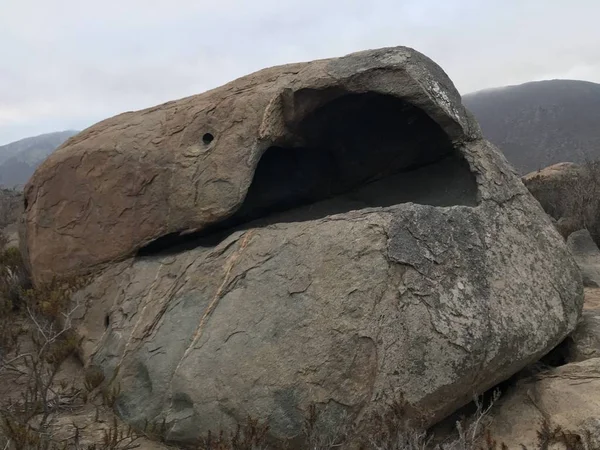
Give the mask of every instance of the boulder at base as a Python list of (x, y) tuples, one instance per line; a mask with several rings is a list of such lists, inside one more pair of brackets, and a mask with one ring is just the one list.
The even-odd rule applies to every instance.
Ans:
[(131, 424), (165, 423), (167, 439), (190, 443), (209, 431), (232, 430), (248, 416), (268, 422), (271, 439), (301, 439), (302, 426), (310, 406), (315, 404), (329, 423), (349, 419), (367, 427), (371, 415), (400, 403), (410, 419), (431, 425), (548, 352), (572, 331), (580, 316), (582, 297), (581, 275), (561, 236), (495, 147), (486, 142), (447, 75), (428, 58), (411, 49), (399, 47), (357, 53), (340, 58), (266, 69), (200, 95), (106, 120), (70, 140), (40, 167), (28, 185), (23, 241), (36, 282), (101, 268), (90, 285), (76, 295), (82, 306), (78, 329), (84, 338), (83, 359), (102, 368), (120, 389), (115, 408)]
[(600, 162), (591, 162), (581, 165), (568, 162), (556, 164), (535, 172), (525, 175), (522, 180), (527, 188), (540, 203), (543, 208), (556, 222), (556, 227), (565, 239), (572, 233), (583, 228), (588, 229), (594, 241), (600, 244), (600, 223), (598, 219), (600, 210), (600, 204), (597, 193), (600, 188)]
[(0, 231), (3, 233), (7, 240), (6, 247), (19, 247), (19, 235), (18, 237), (19, 223), (23, 210), (23, 195), (20, 191), (9, 189), (0, 189)]
[(563, 162), (535, 171), (523, 176), (522, 180), (527, 188), (540, 203), (544, 209), (549, 215), (558, 220), (564, 217), (569, 217), (573, 209), (574, 197), (578, 195), (575, 191), (579, 181), (584, 175), (584, 171), (581, 166), (570, 162)]
[[(578, 448), (600, 448), (600, 358), (594, 358), (583, 362), (568, 364), (537, 375), (529, 379), (523, 380), (503, 397), (492, 412), (492, 422), (489, 430), (493, 439), (500, 443), (504, 443), (509, 450), (521, 450), (524, 446), (529, 449), (546, 448), (559, 450)], [(549, 447), (538, 446), (539, 438), (537, 433), (543, 431), (544, 423), (546, 427)], [(576, 446), (573, 442), (586, 442), (590, 447)], [(562, 433), (557, 432), (559, 426)]]
[(600, 287), (600, 251), (586, 228), (570, 234), (567, 240), (567, 245), (574, 257), (582, 273), (583, 281), (585, 287)]

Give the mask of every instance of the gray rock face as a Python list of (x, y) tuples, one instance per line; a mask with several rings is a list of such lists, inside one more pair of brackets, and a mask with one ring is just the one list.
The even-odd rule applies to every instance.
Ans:
[[(411, 419), (432, 425), (480, 393), (538, 359), (569, 335), (579, 319), (583, 299), (580, 273), (560, 235), (497, 150), (482, 138), (479, 129), (462, 107), (458, 93), (438, 66), (413, 50), (400, 48), (358, 53), (340, 59), (270, 69), (245, 78), (245, 96), (258, 96), (259, 121), (247, 102), (241, 115), (239, 103), (217, 104), (213, 124), (229, 147), (219, 149), (221, 161), (195, 155), (182, 170), (181, 184), (195, 171), (213, 181), (206, 192), (194, 185), (171, 186), (182, 196), (177, 215), (159, 218), (182, 226), (202, 223), (200, 235), (164, 235), (165, 227), (151, 230), (156, 240), (132, 257), (105, 267), (77, 297), (83, 306), (77, 331), (84, 337), (84, 358), (121, 386), (116, 411), (132, 424), (166, 421), (168, 439), (188, 443), (209, 430), (232, 429), (249, 415), (269, 422), (272, 439), (298, 439), (308, 406), (316, 403), (330, 422), (346, 416), (367, 427), (371, 413), (385, 410), (395, 401), (402, 405)], [(85, 216), (69, 228), (79, 239), (65, 238), (72, 246), (98, 248), (100, 236), (88, 237)], [(29, 212), (28, 243), (41, 237), (35, 221), (61, 211), (43, 211), (41, 200)], [(236, 147), (259, 136), (286, 136), (258, 154)], [(48, 254), (38, 241), (31, 264), (41, 279), (50, 269)], [(146, 216), (127, 215), (124, 223), (114, 220), (113, 237), (129, 230)], [(248, 114), (252, 117), (242, 128), (226, 129), (228, 119)], [(59, 158), (69, 162), (69, 148), (63, 147), (54, 161), (57, 173), (63, 170)], [(265, 80), (278, 80), (280, 97), (263, 87)], [(239, 85), (239, 80), (210, 93), (215, 99)], [(277, 100), (266, 113), (261, 92)], [(128, 239), (125, 255), (142, 242)], [(93, 148), (83, 137), (70, 145)], [(130, 148), (142, 148), (149, 142), (140, 137)], [(28, 196), (37, 189), (49, 189), (33, 180)], [(303, 144), (291, 145), (291, 136), (302, 136)], [(150, 121), (137, 124), (139, 138)], [(197, 203), (183, 199), (197, 191)], [(94, 199), (114, 206), (112, 197)], [(150, 205), (146, 190), (140, 208)], [(213, 216), (209, 205), (221, 205)], [(69, 272), (58, 263), (57, 273)], [(166, 166), (177, 174), (177, 164)], [(51, 174), (49, 162), (42, 171)]]
[(586, 288), (585, 295), (584, 306), (580, 320), (576, 328), (565, 341), (563, 346), (564, 357), (567, 362), (579, 362), (594, 358), (600, 358), (600, 289), (594, 288)]
[(578, 362), (587, 360), (593, 358), (600, 358), (600, 309), (584, 309), (581, 319), (574, 332), (569, 337), (567, 341), (568, 345), (567, 350), (567, 355), (569, 362)]
[(582, 273), (583, 281), (585, 287), (600, 287), (600, 251), (586, 228), (570, 234), (567, 240), (567, 245), (574, 257)]

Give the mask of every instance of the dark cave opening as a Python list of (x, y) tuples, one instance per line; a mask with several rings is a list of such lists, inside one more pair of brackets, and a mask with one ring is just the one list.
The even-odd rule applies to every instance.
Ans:
[(422, 110), (398, 98), (382, 94), (365, 93), (343, 95), (316, 109), (295, 125), (295, 134), (301, 138), (302, 146), (272, 146), (265, 151), (259, 162), (245, 199), (241, 206), (231, 217), (197, 233), (184, 235), (177, 233), (159, 238), (140, 250), (139, 255), (153, 254), (195, 239), (200, 241), (190, 245), (202, 245), (206, 236), (228, 234), (237, 227), (262, 219), (254, 226), (263, 226), (269, 223), (312, 220), (330, 215), (364, 208), (383, 207), (409, 202), (445, 207), (456, 205), (476, 206), (477, 202), (477, 184), (467, 163), (455, 148), (441, 127)]

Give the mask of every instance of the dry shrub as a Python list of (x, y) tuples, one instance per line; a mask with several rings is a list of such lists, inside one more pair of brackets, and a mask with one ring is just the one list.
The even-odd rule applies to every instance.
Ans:
[[(589, 432), (585, 431), (576, 433), (574, 432), (564, 430), (559, 426), (552, 427), (547, 420), (543, 420), (537, 433), (538, 441), (536, 450), (547, 450), (551, 448), (556, 448), (555, 445), (563, 446), (569, 450), (598, 450), (598, 448), (592, 444), (592, 437)], [(524, 445), (522, 450), (528, 450)]]
[(209, 432), (205, 440), (203, 438), (197, 448), (200, 450), (264, 450), (268, 449), (267, 442), (268, 425), (252, 418), (248, 417), (244, 425), (238, 425), (235, 432), (227, 435), (221, 431), (217, 436)]
[[(31, 321), (28, 327), (31, 349), (23, 353), (18, 353), (0, 362), (0, 373), (13, 374), (22, 380), (23, 386), (18, 399), (10, 399), (0, 405), (1, 430), (7, 439), (7, 448), (53, 448), (62, 448), (56, 443), (52, 442), (48, 428), (53, 416), (62, 411), (73, 407), (78, 397), (78, 389), (65, 383), (55, 383), (56, 376), (63, 362), (78, 346), (78, 340), (70, 327), (70, 314), (65, 314), (65, 319), (62, 326), (58, 326), (52, 321), (41, 315), (37, 315), (28, 307), (27, 312)], [(31, 442), (37, 442), (34, 447)]]
[(455, 423), (456, 436), (443, 442), (434, 444), (433, 437), (428, 434), (426, 430), (410, 424), (406, 413), (399, 403), (395, 403), (385, 414), (378, 416), (378, 425), (373, 437), (369, 438), (368, 450), (491, 450), (495, 447), (488, 447), (488, 441), (484, 439), (487, 428), (491, 421), (490, 412), (500, 395), (499, 390), (494, 392), (486, 407), (480, 398), (474, 397), (474, 403), (477, 409), (471, 416), (463, 418)]
[(302, 434), (305, 441), (311, 450), (326, 450), (340, 447), (343, 443), (349, 439), (349, 436), (352, 431), (352, 422), (346, 411), (340, 415), (329, 417), (321, 411), (314, 404), (309, 406), (304, 423)]
[[(33, 288), (29, 285), (26, 271), (17, 249), (5, 249), (0, 250), (0, 303), (2, 327), (0, 334), (0, 376), (20, 383), (18, 395), (0, 402), (0, 448), (8, 450), (27, 449), (57, 450), (64, 448), (82, 448), (73, 446), (79, 438), (77, 432), (71, 440), (58, 442), (52, 437), (50, 425), (54, 417), (64, 411), (70, 411), (82, 404), (81, 390), (71, 383), (55, 381), (64, 360), (79, 350), (80, 340), (72, 328), (72, 317), (80, 304), (71, 304), (72, 293), (83, 286), (83, 279), (64, 280)], [(94, 448), (102, 449), (125, 448), (123, 443), (130, 440), (131, 434), (111, 427), (103, 445)], [(22, 352), (19, 343), (21, 336), (26, 344), (27, 350)], [(0, 235), (0, 244), (5, 241)]]
[(0, 234), (0, 295), (6, 300), (11, 302), (13, 308), (18, 308), (23, 290), (30, 287), (30, 280), (19, 250), (14, 247), (6, 247), (2, 245), (6, 238), (3, 234)]
[(18, 249), (11, 247), (6, 247), (8, 239), (4, 233), (0, 232), (0, 365), (7, 355), (17, 348), (19, 337), (23, 332), (21, 320), (17, 320), (15, 312), (20, 307), (22, 291), (29, 287), (29, 278)]
[(123, 450), (128, 450), (138, 448), (141, 446), (137, 442), (142, 436), (130, 427), (120, 427), (115, 416), (113, 420), (112, 426), (104, 431), (103, 436), (103, 441), (101, 445), (96, 444), (88, 446), (86, 450), (110, 450), (114, 449)]
[(373, 416), (372, 423), (373, 435), (368, 438), (367, 448), (371, 450), (423, 450), (429, 447), (431, 439), (423, 429), (410, 423), (409, 418), (402, 401), (397, 401), (392, 403), (388, 410), (383, 413), (377, 413)]
[(21, 292), (22, 300), (29, 310), (51, 322), (58, 323), (64, 322), (65, 316), (70, 305), (73, 294), (84, 287), (88, 281), (88, 277), (75, 277), (60, 279), (56, 279), (35, 288), (26, 289)]

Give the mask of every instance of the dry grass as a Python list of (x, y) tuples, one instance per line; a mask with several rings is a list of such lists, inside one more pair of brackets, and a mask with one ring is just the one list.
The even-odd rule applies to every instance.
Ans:
[[(129, 428), (120, 426), (116, 420), (103, 430), (102, 438), (96, 443), (84, 446), (81, 442), (82, 429), (73, 424), (72, 432), (67, 438), (55, 439), (52, 424), (61, 414), (74, 412), (87, 401), (86, 390), (79, 387), (77, 383), (56, 379), (64, 362), (79, 350), (80, 341), (72, 328), (72, 316), (80, 306), (71, 302), (71, 294), (86, 282), (82, 279), (57, 281), (33, 290), (19, 252), (14, 248), (5, 248), (7, 239), (0, 233), (0, 380), (4, 383), (9, 383), (13, 395), (8, 395), (0, 401), (0, 450), (58, 450), (63, 449), (126, 450), (139, 447), (136, 443), (142, 435)], [(96, 375), (85, 380), (85, 387), (97, 387), (101, 382)]]
[(196, 448), (203, 450), (265, 450), (269, 448), (266, 443), (268, 430), (268, 425), (248, 417), (246, 422), (243, 426), (238, 425), (236, 431), (227, 436), (223, 431), (216, 436), (209, 433), (205, 440), (203, 438)]

